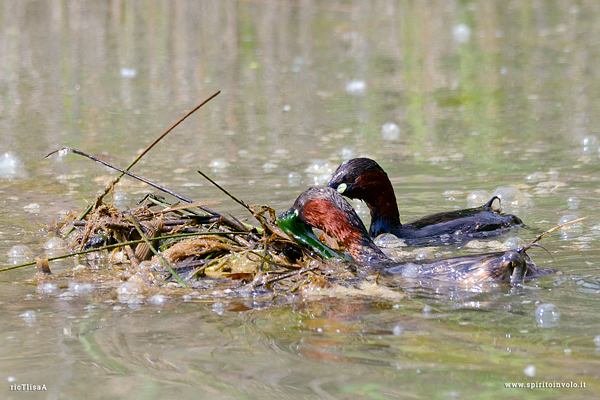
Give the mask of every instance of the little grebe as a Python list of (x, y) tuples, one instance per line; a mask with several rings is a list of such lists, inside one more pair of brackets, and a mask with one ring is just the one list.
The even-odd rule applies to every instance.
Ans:
[[(538, 269), (525, 252), (531, 245), (525, 246), (520, 249), (476, 255), (471, 255), (448, 258), (424, 263), (397, 263), (387, 257), (372, 241), (364, 225), (350, 204), (333, 188), (316, 188), (312, 187), (302, 193), (296, 200), (293, 206), (279, 217), (278, 224), (290, 234), (290, 226), (298, 227), (300, 223), (314, 236), (309, 226), (320, 229), (340, 242), (350, 254), (360, 272), (378, 272), (384, 275), (400, 275), (404, 277), (428, 278), (450, 280), (466, 284), (477, 284), (487, 281), (502, 281), (520, 284), (525, 279), (532, 279), (555, 271), (550, 269), (542, 270)], [(295, 230), (291, 235), (296, 238), (304, 234)]]
[(499, 198), (494, 197), (481, 207), (433, 214), (407, 224), (401, 224), (399, 212), (393, 187), (386, 173), (375, 161), (368, 158), (356, 158), (343, 162), (334, 173), (328, 185), (349, 198), (364, 200), (370, 210), (371, 216), (371, 225), (368, 233), (373, 238), (383, 233), (390, 233), (405, 241), (407, 245), (416, 246), (439, 244), (459, 243), (472, 239), (493, 236), (501, 234), (516, 226), (524, 225), (522, 221), (514, 215), (501, 214), (491, 209), (493, 202)]

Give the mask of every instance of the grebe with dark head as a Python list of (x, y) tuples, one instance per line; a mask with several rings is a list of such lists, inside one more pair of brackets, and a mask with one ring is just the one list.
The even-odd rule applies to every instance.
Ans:
[(404, 225), (400, 222), (400, 216), (393, 187), (386, 173), (374, 160), (367, 158), (356, 158), (343, 162), (334, 173), (328, 185), (348, 198), (364, 200), (370, 210), (371, 218), (371, 225), (368, 233), (373, 238), (383, 233), (390, 233), (405, 241), (407, 245), (413, 246), (434, 245), (464, 242), (471, 239), (488, 237), (502, 234), (517, 226), (522, 226), (523, 222), (516, 216), (508, 214), (502, 214), (492, 209), (494, 201), (499, 199), (495, 197), (491, 199), (484, 205), (480, 207), (433, 214)]
[(290, 227), (294, 225), (292, 236), (296, 237), (305, 235), (298, 228), (299, 223), (303, 225), (310, 235), (314, 235), (308, 226), (320, 229), (340, 242), (349, 253), (361, 272), (378, 272), (383, 275), (395, 275), (399, 274), (403, 276), (449, 280), (467, 284), (476, 284), (495, 281), (519, 284), (524, 281), (548, 274), (554, 271), (550, 269), (538, 269), (525, 252), (531, 245), (525, 246), (518, 250), (510, 250), (477, 255), (469, 255), (442, 259), (424, 263), (398, 263), (388, 258), (372, 241), (364, 225), (350, 204), (335, 190), (329, 187), (321, 188), (312, 187), (302, 193), (296, 200), (293, 206), (279, 217), (278, 223), (286, 232), (290, 233)]

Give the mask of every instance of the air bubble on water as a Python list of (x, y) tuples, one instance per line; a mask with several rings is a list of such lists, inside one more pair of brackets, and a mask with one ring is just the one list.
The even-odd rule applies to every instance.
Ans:
[(223, 315), (225, 310), (225, 308), (224, 304), (220, 302), (217, 302), (213, 304), (211, 308), (213, 312), (214, 312), (219, 315)]
[(166, 304), (168, 298), (161, 294), (155, 294), (148, 299), (148, 302), (154, 305), (159, 306)]
[(7, 379), (8, 383), (12, 383), (16, 382), (16, 378), (13, 376), (8, 376)]
[(120, 71), (120, 76), (125, 79), (129, 79), (133, 78), (137, 75), (137, 71), (135, 69), (131, 68), (121, 68)]
[(325, 160), (316, 160), (311, 163), (305, 170), (305, 172), (311, 174), (315, 175), (327, 172), (333, 173), (333, 167), (331, 163), (329, 161)]
[(583, 152), (587, 154), (595, 152), (599, 150), (600, 144), (597, 137), (594, 135), (591, 135), (584, 137), (581, 143)]
[(143, 296), (139, 295), (138, 296), (134, 296), (130, 298), (125, 302), (129, 308), (134, 310), (137, 309), (141, 308), (141, 307), (143, 303)]
[(400, 336), (403, 332), (403, 328), (399, 325), (395, 325), (392, 330), (393, 335), (398, 336)]
[(213, 160), (212, 160), (209, 165), (213, 172), (214, 173), (222, 172), (226, 170), (230, 165), (230, 164), (226, 159), (222, 158), (218, 158)]
[(349, 94), (358, 95), (363, 94), (366, 90), (366, 82), (362, 80), (354, 80), (347, 83), (346, 88), (346, 92)]
[(186, 294), (182, 296), (182, 300), (185, 302), (188, 302), (192, 301), (192, 297), (193, 296)]
[(598, 336), (595, 336), (593, 340), (594, 344), (598, 347), (600, 347), (600, 335), (596, 335)]
[(343, 147), (339, 152), (340, 157), (344, 160), (351, 159), (355, 157), (355, 150), (347, 147)]
[(374, 240), (374, 244), (381, 248), (399, 248), (405, 246), (405, 242), (394, 235), (389, 233), (384, 233), (377, 236)]
[(53, 237), (46, 241), (44, 245), (44, 249), (47, 250), (57, 251), (58, 250), (63, 250), (67, 248), (67, 244), (65, 240), (61, 238), (57, 237)]
[(304, 172), (306, 172), (313, 185), (318, 186), (323, 186), (327, 184), (332, 175), (334, 171), (334, 167), (329, 161), (323, 160), (316, 160), (307, 167)]
[(381, 131), (382, 135), (382, 138), (387, 141), (394, 141), (399, 139), (400, 135), (400, 128), (395, 123), (391, 122), (386, 122), (388, 123), (383, 124)]
[(0, 156), (0, 178), (12, 178), (24, 176), (26, 175), (26, 171), (23, 169), (23, 165), (20, 160), (13, 152), (9, 151)]
[(501, 247), (510, 250), (515, 250), (520, 248), (524, 246), (525, 242), (522, 238), (518, 237), (511, 237), (507, 239), (506, 239), (502, 245)]
[(8, 257), (11, 258), (24, 258), (33, 255), (33, 253), (28, 246), (24, 245), (14, 245), (7, 253)]
[(528, 365), (524, 370), (524, 374), (528, 377), (535, 377), (536, 373), (536, 367), (533, 365)]
[(580, 200), (576, 197), (569, 197), (567, 200), (567, 204), (570, 210), (571, 209), (577, 209), (580, 203)]
[(454, 40), (458, 42), (459, 43), (465, 43), (469, 41), (470, 39), (471, 33), (471, 29), (470, 27), (466, 25), (461, 23), (462, 24), (457, 25), (453, 28), (452, 33)]
[(428, 305), (426, 305), (421, 309), (423, 310), (421, 310), (423, 314), (430, 314), (432, 311), (432, 307)]
[(126, 295), (137, 294), (141, 293), (142, 290), (140, 285), (134, 282), (124, 282), (124, 283), (120, 285), (117, 289), (117, 294), (120, 295)]
[(24, 211), (32, 213), (38, 213), (40, 210), (40, 205), (37, 203), (31, 203), (23, 207)]
[[(577, 236), (581, 234), (583, 230), (581, 222), (577, 222), (572, 224), (561, 227), (559, 231), (563, 239), (570, 239)], [(579, 218), (578, 216), (569, 214), (559, 218), (558, 225), (564, 224), (575, 220)]]
[(56, 284), (52, 283), (43, 283), (45, 284), (38, 285), (37, 290), (38, 288), (38, 291), (44, 294), (48, 294), (56, 292), (56, 291), (58, 288)]
[(415, 258), (416, 261), (429, 261), (434, 259), (434, 256), (432, 252), (428, 250), (420, 250), (417, 254)]
[(296, 187), (300, 186), (302, 180), (302, 176), (297, 172), (293, 171), (294, 172), (290, 172), (287, 176), (288, 182), (288, 186), (292, 187)]
[(547, 179), (548, 177), (546, 174), (540, 171), (537, 171), (533, 173), (526, 176), (525, 179), (528, 182), (532, 183), (536, 183)]
[(558, 309), (554, 304), (550, 303), (544, 303), (539, 305), (535, 311), (535, 319), (539, 327), (544, 328), (552, 328), (558, 326), (559, 324), (561, 314)]
[(275, 163), (271, 162), (266, 162), (266, 163), (262, 165), (263, 170), (265, 173), (269, 173), (274, 171), (278, 169), (279, 167), (279, 165)]
[(78, 296), (87, 294), (92, 292), (94, 288), (93, 284), (88, 283), (84, 283), (70, 282), (68, 286), (68, 289), (73, 295)]
[(125, 282), (117, 288), (117, 297), (121, 303), (128, 304), (130, 308), (135, 308), (141, 304), (143, 296), (141, 295), (142, 289), (140, 285), (134, 282)]
[(488, 191), (484, 190), (473, 190), (467, 197), (467, 207), (472, 208), (481, 206), (487, 203), (492, 197)]
[(502, 207), (524, 207), (530, 205), (531, 201), (517, 188), (513, 186), (500, 186), (492, 192), (491, 197), (496, 196), (500, 198)]
[(129, 200), (129, 199), (126, 193), (124, 192), (119, 191), (115, 191), (112, 196), (113, 202), (114, 205), (119, 208), (124, 208)]
[(33, 324), (36, 320), (37, 316), (36, 312), (32, 310), (29, 310), (20, 315), (20, 317), (29, 325)]

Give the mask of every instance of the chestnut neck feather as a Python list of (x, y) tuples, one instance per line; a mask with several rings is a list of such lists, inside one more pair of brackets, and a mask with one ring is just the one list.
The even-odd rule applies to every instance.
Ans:
[(376, 168), (368, 171), (359, 176), (356, 180), (355, 187), (356, 198), (362, 198), (370, 209), (371, 219), (371, 225), (369, 233), (373, 237), (385, 232), (389, 232), (393, 233), (402, 227), (395, 195), (392, 185), (386, 173), (380, 168)]
[(360, 262), (387, 261), (388, 259), (381, 251), (371, 240), (363, 224), (354, 211), (350, 213), (337, 207), (328, 199), (317, 198), (309, 201), (305, 204), (302, 213), (302, 217), (305, 222), (324, 231), (329, 235), (334, 237), (344, 245), (355, 261)]

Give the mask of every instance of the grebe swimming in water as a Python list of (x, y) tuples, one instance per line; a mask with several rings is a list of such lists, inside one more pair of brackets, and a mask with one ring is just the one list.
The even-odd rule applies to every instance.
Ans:
[(375, 161), (368, 158), (356, 158), (343, 162), (334, 173), (328, 185), (343, 195), (353, 199), (359, 199), (365, 201), (371, 213), (371, 225), (369, 231), (370, 236), (374, 238), (383, 233), (390, 233), (405, 241), (407, 245), (413, 246), (434, 245), (464, 242), (476, 238), (488, 237), (502, 234), (514, 227), (523, 225), (522, 221), (514, 215), (502, 214), (492, 209), (493, 202), (500, 199), (494, 197), (481, 207), (438, 213), (427, 216), (407, 224), (401, 224), (399, 212), (393, 187), (386, 173)]
[(361, 272), (378, 272), (383, 275), (400, 275), (408, 277), (430, 278), (455, 281), (466, 284), (477, 284), (485, 282), (509, 282), (517, 284), (555, 271), (551, 269), (538, 269), (526, 253), (533, 243), (518, 250), (510, 250), (477, 255), (460, 256), (422, 263), (398, 263), (388, 258), (372, 241), (364, 225), (350, 204), (335, 190), (329, 187), (321, 188), (312, 187), (302, 193), (296, 200), (293, 206), (279, 217), (278, 223), (285, 231), (295, 237), (303, 236), (304, 232), (290, 231), (290, 226), (300, 223), (314, 235), (306, 225), (320, 229), (343, 244)]

